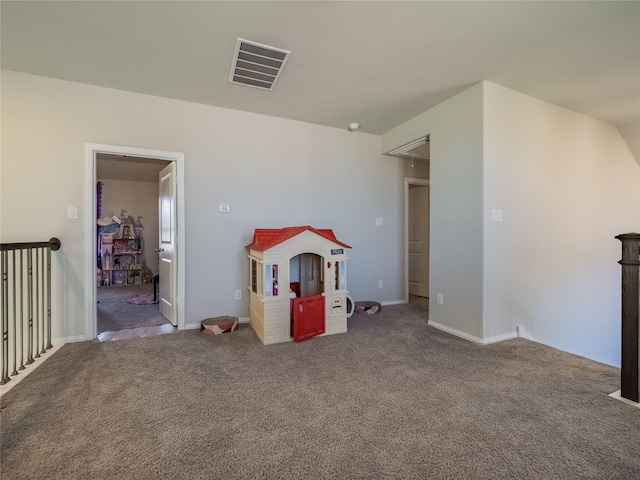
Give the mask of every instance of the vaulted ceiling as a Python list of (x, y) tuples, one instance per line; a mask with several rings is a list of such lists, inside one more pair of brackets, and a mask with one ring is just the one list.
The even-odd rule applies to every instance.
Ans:
[[(365, 133), (383, 133), (483, 79), (620, 126), (640, 119), (640, 2), (592, 1), (435, 2), (295, 1), (93, 1), (75, 2), (1, 1), (1, 66), (7, 69), (112, 88), (265, 114), (340, 128), (357, 121)], [(293, 52), (272, 92), (229, 83), (229, 75), (237, 37)]]

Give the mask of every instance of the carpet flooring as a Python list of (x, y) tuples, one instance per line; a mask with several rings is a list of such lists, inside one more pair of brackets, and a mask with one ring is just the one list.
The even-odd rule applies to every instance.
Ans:
[(140, 285), (101, 287), (97, 287), (97, 321), (98, 333), (128, 329), (165, 325), (170, 323), (160, 314), (158, 304), (133, 304), (126, 301), (132, 297), (145, 296), (153, 296), (153, 284)]
[(263, 346), (247, 324), (230, 334), (207, 336), (193, 330), (167, 335), (102, 343), (95, 341), (64, 345), (19, 384), (5, 394), (0, 401), (2, 430), (0, 464), (3, 479), (22, 479), (364, 479), (637, 479), (640, 471), (640, 410), (607, 396), (619, 388), (619, 370), (520, 338), (482, 347), (427, 326), (423, 310), (404, 305), (385, 306), (380, 314), (355, 316), (349, 319), (348, 333), (314, 338), (304, 342)]

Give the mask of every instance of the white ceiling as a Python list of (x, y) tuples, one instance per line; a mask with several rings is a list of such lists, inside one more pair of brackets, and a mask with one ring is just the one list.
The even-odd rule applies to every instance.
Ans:
[[(487, 80), (619, 126), (640, 119), (640, 1), (440, 2), (289, 1), (229, 2), (207, 1), (122, 1), (46, 2), (1, 1), (1, 68), (124, 90), (243, 110), (346, 129), (349, 122), (361, 123), (361, 131), (381, 134), (478, 82)], [(235, 43), (239, 37), (293, 52), (276, 86), (272, 92), (231, 84), (228, 80)]]
[(99, 153), (96, 159), (96, 178), (100, 180), (125, 180), (129, 181), (159, 183), (159, 173), (169, 162), (161, 160), (146, 158), (114, 155)]

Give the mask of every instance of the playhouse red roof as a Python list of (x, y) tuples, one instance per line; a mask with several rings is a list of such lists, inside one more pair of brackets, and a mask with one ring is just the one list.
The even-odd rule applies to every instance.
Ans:
[(331, 229), (316, 229), (310, 226), (298, 226), (296, 227), (288, 227), (280, 229), (255, 229), (252, 243), (246, 246), (246, 248), (257, 251), (265, 251), (305, 231), (310, 231), (327, 239), (346, 248), (351, 248), (350, 246), (338, 240)]

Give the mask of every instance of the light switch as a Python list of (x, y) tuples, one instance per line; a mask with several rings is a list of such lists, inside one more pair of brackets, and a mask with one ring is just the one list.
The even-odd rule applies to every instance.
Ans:
[(383, 226), (383, 218), (376, 218), (376, 226)]
[(230, 205), (228, 204), (220, 204), (219, 207), (219, 211), (222, 213), (230, 213)]
[(69, 219), (77, 219), (78, 217), (77, 207), (68, 207), (67, 211), (67, 215)]
[(503, 219), (503, 213), (501, 209), (494, 209), (491, 211), (491, 215), (492, 221), (502, 221)]

